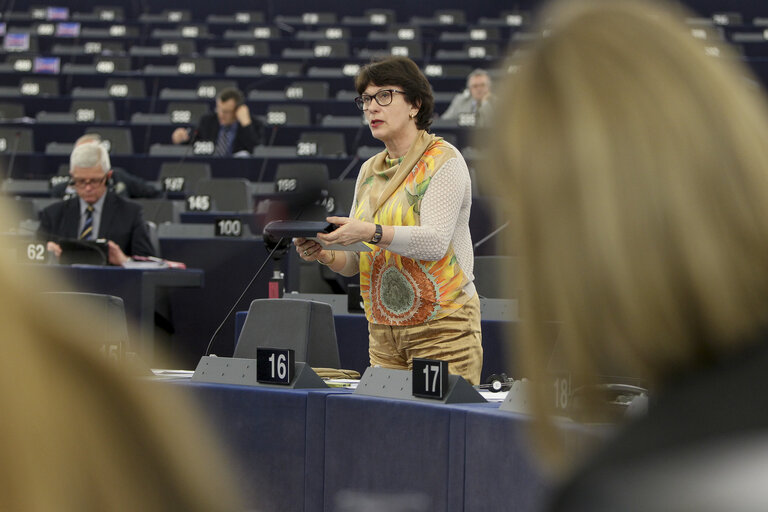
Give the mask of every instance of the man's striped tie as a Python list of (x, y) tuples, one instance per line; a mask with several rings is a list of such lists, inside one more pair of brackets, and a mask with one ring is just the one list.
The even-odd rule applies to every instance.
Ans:
[(216, 144), (214, 151), (214, 156), (229, 156), (230, 152), (230, 147), (231, 132), (229, 127), (221, 127), (218, 136)]
[(93, 216), (94, 208), (92, 205), (88, 205), (86, 209), (86, 216), (84, 224), (81, 232), (79, 238), (83, 240), (88, 240), (92, 239), (93, 235)]

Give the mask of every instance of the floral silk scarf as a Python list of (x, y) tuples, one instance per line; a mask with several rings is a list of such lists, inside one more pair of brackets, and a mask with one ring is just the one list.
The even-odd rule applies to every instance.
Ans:
[[(446, 254), (438, 261), (414, 260), (375, 246), (371, 252), (360, 252), (360, 289), (367, 319), (372, 323), (390, 325), (415, 325), (447, 316), (458, 309), (472, 298), (464, 291), (468, 281), (456, 259), (452, 244)], [(386, 150), (372, 157), (362, 166), (354, 210), (354, 218), (383, 225), (402, 226), (420, 226), (420, 205), (433, 175), (448, 160), (456, 156), (455, 150), (438, 137), (421, 131), (401, 163), (387, 167)]]

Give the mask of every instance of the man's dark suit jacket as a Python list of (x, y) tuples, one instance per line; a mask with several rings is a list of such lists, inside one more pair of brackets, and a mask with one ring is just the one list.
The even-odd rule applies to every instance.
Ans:
[[(232, 149), (232, 154), (242, 151), (252, 152), (255, 146), (261, 142), (261, 125), (257, 119), (253, 119), (249, 126), (244, 127), (238, 123), (236, 134), (233, 142)], [(211, 141), (215, 144), (217, 140), (220, 126), (216, 113), (209, 113), (201, 117), (198, 128), (197, 140), (206, 141)]]
[[(112, 192), (107, 192), (100, 221), (98, 237), (111, 240), (117, 244), (127, 256), (154, 256), (152, 246), (143, 219), (141, 206), (125, 199)], [(57, 242), (62, 239), (77, 238), (80, 218), (79, 197), (73, 198), (52, 204), (40, 212), (40, 225), (38, 231), (39, 238), (44, 240)]]

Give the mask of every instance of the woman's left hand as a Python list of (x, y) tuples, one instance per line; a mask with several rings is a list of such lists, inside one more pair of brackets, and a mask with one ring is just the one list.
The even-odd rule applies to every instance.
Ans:
[(345, 246), (360, 242), (369, 242), (373, 237), (375, 233), (375, 224), (348, 217), (328, 217), (326, 220), (331, 223), (335, 224), (339, 227), (330, 233), (324, 233), (318, 234), (318, 239), (322, 240), (325, 244), (339, 244)]

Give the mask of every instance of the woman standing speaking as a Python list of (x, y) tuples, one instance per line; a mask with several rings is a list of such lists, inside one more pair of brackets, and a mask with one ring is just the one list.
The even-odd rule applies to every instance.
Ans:
[(448, 361), (450, 373), (460, 375), (473, 384), (479, 384), (482, 362), (479, 300), (473, 284), (473, 256), (469, 225), (471, 186), (467, 165), (459, 151), (441, 138), (427, 132), (432, 118), (434, 101), (430, 85), (414, 61), (403, 57), (391, 57), (362, 67), (356, 78), (356, 106), (364, 112), (373, 136), (384, 143), (386, 149), (364, 162), (358, 175), (352, 209), (349, 217), (328, 217), (328, 221), (340, 226), (334, 232), (317, 236), (325, 244), (349, 245), (361, 242), (369, 244), (372, 250), (359, 252), (326, 250), (316, 241), (300, 238), (294, 240), (299, 256), (306, 261), (318, 261), (346, 277), (360, 273), (360, 287), (369, 328), (370, 365), (401, 369), (411, 368), (413, 357)]

